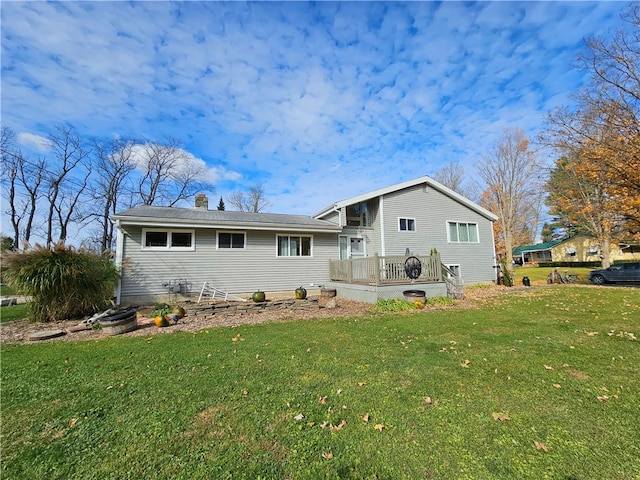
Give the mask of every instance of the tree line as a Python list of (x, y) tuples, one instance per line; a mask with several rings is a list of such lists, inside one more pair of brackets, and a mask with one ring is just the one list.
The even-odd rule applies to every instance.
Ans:
[[(19, 248), (30, 245), (33, 238), (42, 237), (47, 245), (67, 242), (71, 231), (87, 228), (87, 235), (82, 239), (85, 245), (105, 251), (112, 248), (115, 240), (114, 226), (110, 219), (113, 214), (136, 205), (174, 206), (203, 190), (214, 190), (208, 179), (206, 164), (185, 151), (181, 142), (173, 137), (158, 141), (127, 138), (99, 138), (85, 139), (71, 125), (57, 125), (46, 137), (47, 154), (38, 156), (27, 155), (19, 148), (16, 133), (4, 123), (1, 128), (0, 147), (3, 173), (2, 182), (4, 210), (12, 229), (11, 236), (3, 235), (8, 245)], [(233, 192), (227, 201), (238, 210), (261, 211), (270, 206), (262, 185), (254, 185), (247, 193), (238, 190)], [(221, 197), (218, 209), (226, 209)]]

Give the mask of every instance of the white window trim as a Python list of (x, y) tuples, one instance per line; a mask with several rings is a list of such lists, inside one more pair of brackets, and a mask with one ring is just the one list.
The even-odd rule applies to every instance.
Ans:
[[(416, 233), (417, 231), (417, 223), (415, 218), (413, 217), (398, 217), (398, 224), (397, 222), (398, 227), (398, 231), (401, 232)], [(408, 227), (408, 222), (409, 220), (413, 221), (413, 223), (414, 229), (412, 230), (408, 229), (404, 230), (401, 229), (401, 220), (405, 220), (407, 221), (407, 225)]]
[[(228, 230), (221, 230), (216, 232), (216, 250), (221, 251), (245, 251), (247, 243), (247, 236), (246, 231)], [(219, 236), (221, 233), (232, 234), (242, 234), (244, 237), (243, 248), (224, 247), (220, 247)]]
[[(293, 234), (277, 233), (275, 237), (275, 242), (276, 258), (281, 259), (285, 258), (290, 259), (306, 259), (313, 258), (314, 254), (314, 239), (313, 235), (305, 234)], [(299, 237), (297, 238), (305, 237), (310, 238), (310, 255), (307, 256), (299, 255), (294, 256), (288, 255), (287, 256), (279, 255), (278, 240), (279, 237)]]
[[(447, 239), (448, 243), (461, 244), (480, 244), (480, 231), (478, 222), (468, 221), (447, 221), (446, 224)], [(450, 224), (456, 224), (458, 231), (458, 239), (459, 237), (459, 230), (458, 226), (461, 224), (471, 225), (475, 225), (476, 229), (477, 241), (463, 241), (457, 240), (455, 241), (451, 239), (450, 232)]]
[[(141, 250), (150, 251), (195, 251), (196, 239), (195, 230), (191, 229), (176, 229), (154, 228), (143, 228), (141, 242)], [(146, 236), (148, 232), (167, 232), (167, 245), (163, 247), (159, 246), (146, 246)], [(192, 238), (191, 247), (172, 247), (170, 244), (170, 238), (173, 233), (190, 233)]]

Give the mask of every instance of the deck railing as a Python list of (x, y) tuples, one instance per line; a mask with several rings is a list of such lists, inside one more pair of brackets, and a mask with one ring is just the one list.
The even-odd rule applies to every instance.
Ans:
[(330, 275), (332, 281), (342, 281), (350, 283), (376, 285), (397, 283), (426, 282), (443, 282), (443, 276), (442, 266), (439, 253), (427, 256), (414, 256), (420, 261), (420, 275), (415, 279), (411, 279), (407, 273), (405, 266), (409, 256), (382, 256), (374, 255), (370, 257), (356, 258), (341, 260), (330, 260)]

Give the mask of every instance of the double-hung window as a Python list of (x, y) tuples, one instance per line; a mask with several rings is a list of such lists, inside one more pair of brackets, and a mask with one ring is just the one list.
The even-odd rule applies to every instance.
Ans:
[(478, 243), (478, 228), (477, 223), (453, 222), (448, 222), (449, 241), (455, 243)]
[(195, 230), (151, 229), (143, 229), (142, 238), (142, 250), (184, 250), (188, 251), (195, 250)]
[(312, 236), (277, 235), (277, 257), (310, 257), (312, 254)]
[(245, 244), (246, 240), (244, 232), (218, 232), (217, 249), (227, 249), (240, 250), (245, 249)]

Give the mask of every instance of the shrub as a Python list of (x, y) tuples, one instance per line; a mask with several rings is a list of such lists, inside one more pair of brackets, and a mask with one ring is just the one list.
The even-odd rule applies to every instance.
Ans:
[(375, 306), (375, 310), (380, 313), (388, 312), (401, 311), (409, 311), (417, 309), (414, 303), (403, 300), (397, 299), (381, 299), (376, 302)]
[(47, 321), (77, 318), (93, 313), (107, 306), (113, 294), (115, 283), (118, 277), (117, 269), (109, 257), (60, 244), (51, 249), (37, 245), (34, 249), (24, 252), (17, 252), (6, 255), (5, 262), (4, 280), (22, 294), (30, 296), (29, 316), (32, 321)]
[(435, 296), (427, 299), (427, 305), (442, 306), (455, 305), (456, 301), (452, 298), (445, 296)]

